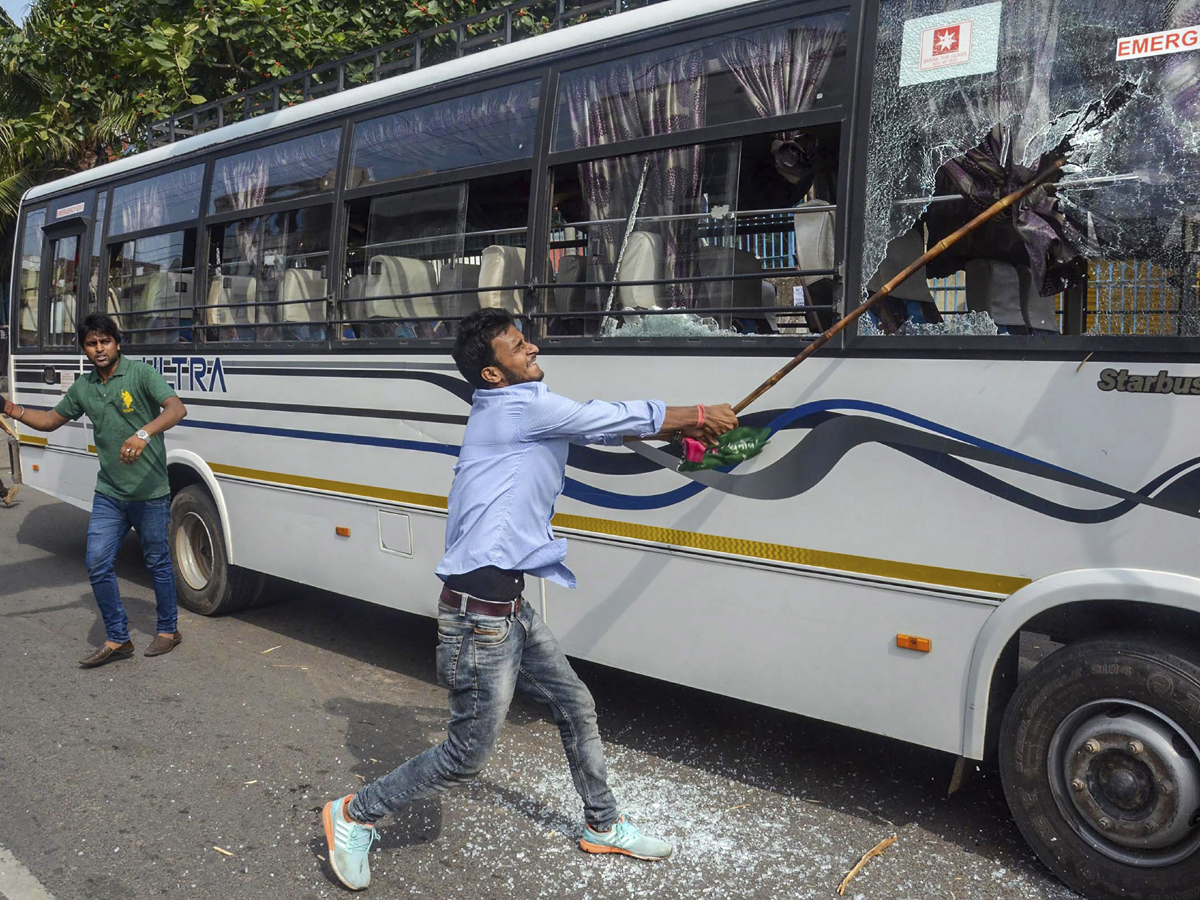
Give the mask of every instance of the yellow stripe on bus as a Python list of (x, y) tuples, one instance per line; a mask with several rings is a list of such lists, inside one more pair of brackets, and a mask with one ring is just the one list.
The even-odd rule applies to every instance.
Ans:
[(209, 465), (213, 472), (235, 477), (360, 496), (391, 501), (443, 510), (447, 509), (447, 498), (441, 496), (383, 488), (367, 485), (316, 478), (298, 476), (213, 463)]
[(697, 533), (658, 527), (564, 514), (556, 514), (552, 523), (563, 528), (716, 552), (736, 556), (783, 562), (892, 579), (932, 584), (998, 594), (1010, 594), (1030, 583), (1031, 579), (975, 572), (789, 546), (765, 542)]
[[(776, 561), (863, 575), (1005, 595), (1010, 594), (1030, 583), (1031, 579), (932, 566), (742, 539), (560, 513), (553, 516), (552, 525), (577, 531), (708, 551), (746, 558)], [(385, 500), (441, 510), (447, 509), (447, 498), (441, 496), (216, 464), (210, 467), (216, 473), (235, 477)]]
[(25, 435), (21, 435), (17, 438), (20, 443), (44, 447), (48, 445), (48, 438)]

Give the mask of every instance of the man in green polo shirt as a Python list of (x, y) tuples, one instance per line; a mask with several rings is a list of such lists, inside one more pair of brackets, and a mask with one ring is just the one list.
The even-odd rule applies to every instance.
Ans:
[(107, 315), (88, 315), (79, 329), (79, 341), (95, 370), (76, 380), (53, 411), (33, 410), (4, 399), (4, 414), (39, 431), (52, 431), (86, 413), (93, 425), (100, 467), (88, 533), (86, 560), (89, 577), (105, 625), (107, 641), (79, 663), (87, 668), (132, 656), (134, 649), (115, 574), (115, 560), (120, 544), (132, 526), (139, 534), (146, 566), (153, 579), (157, 606), (157, 634), (144, 655), (153, 657), (171, 651), (182, 639), (177, 627), (176, 587), (168, 543), (170, 496), (163, 433), (186, 417), (186, 407), (158, 372), (148, 364), (124, 358), (120, 352), (120, 331), (115, 321)]

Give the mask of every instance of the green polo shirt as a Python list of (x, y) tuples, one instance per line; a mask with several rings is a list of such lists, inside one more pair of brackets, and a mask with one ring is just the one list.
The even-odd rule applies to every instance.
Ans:
[(102, 382), (95, 370), (76, 380), (55, 408), (59, 415), (74, 421), (86, 412), (93, 425), (100, 468), (95, 491), (119, 500), (140, 501), (160, 498), (170, 493), (163, 434), (153, 436), (136, 462), (127, 465), (119, 461), (121, 448), (126, 440), (158, 416), (164, 400), (177, 395), (155, 368), (144, 363), (128, 359), (122, 354), (107, 383)]

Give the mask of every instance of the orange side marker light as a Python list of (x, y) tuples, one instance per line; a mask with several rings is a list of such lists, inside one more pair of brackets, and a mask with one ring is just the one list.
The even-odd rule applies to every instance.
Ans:
[(32, 469), (35, 473), (36, 472), (40, 471), (40, 468), (38, 464), (32, 464)]
[(351, 532), (349, 527), (343, 526), (335, 526), (335, 532), (338, 536), (345, 537), (350, 537)]
[(896, 639), (896, 647), (927, 653), (931, 651), (931, 639), (924, 637), (913, 636), (904, 634), (897, 634)]

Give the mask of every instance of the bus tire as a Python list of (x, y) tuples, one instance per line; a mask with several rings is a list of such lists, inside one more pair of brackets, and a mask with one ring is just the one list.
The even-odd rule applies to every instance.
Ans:
[(179, 601), (189, 611), (208, 616), (239, 610), (254, 602), (261, 592), (265, 578), (262, 574), (230, 565), (218, 511), (212, 499), (202, 486), (194, 484), (182, 488), (172, 499), (169, 539)]
[(1005, 712), (1000, 738), (1000, 774), (1007, 802), (1024, 837), (1042, 860), (1062, 881), (1092, 900), (1170, 897), (1174, 900), (1200, 899), (1200, 667), (1195, 649), (1143, 637), (1113, 638), (1076, 642), (1045, 659), (1020, 684)]

